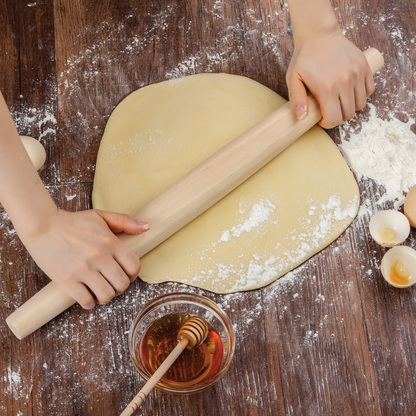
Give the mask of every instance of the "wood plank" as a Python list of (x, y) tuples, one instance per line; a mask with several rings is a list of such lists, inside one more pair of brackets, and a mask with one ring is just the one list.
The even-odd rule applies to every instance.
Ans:
[(0, 57), (1, 66), (5, 69), (0, 72), (0, 79), (1, 91), (7, 103), (11, 109), (17, 108), (20, 100), (20, 91), (19, 84), (20, 80), (19, 63), (19, 37), (17, 36), (18, 16), (18, 10), (15, 2), (2, 2), (0, 5), (0, 49), (2, 52)]
[(14, 114), (19, 134), (31, 136), (39, 140), (45, 148), (47, 156), (47, 160), (54, 163), (46, 163), (40, 172), (40, 176), (46, 185), (55, 185), (60, 183), (59, 144), (57, 128), (57, 99), (54, 36), (53, 1), (47, 0), (41, 3), (37, 2), (29, 3), (25, 1), (18, 1), (18, 31), (16, 35), (19, 39), (20, 104), (19, 113)]

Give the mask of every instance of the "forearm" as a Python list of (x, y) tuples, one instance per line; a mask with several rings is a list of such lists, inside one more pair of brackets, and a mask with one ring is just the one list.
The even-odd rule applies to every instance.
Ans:
[(0, 201), (8, 214), (21, 237), (22, 232), (26, 234), (32, 234), (38, 232), (45, 220), (54, 214), (57, 209), (53, 201), (43, 185), (20, 139), (3, 97), (0, 92)]
[(293, 34), (295, 47), (297, 43), (317, 34), (328, 34), (340, 29), (330, 1), (328, 0), (287, 0), (288, 3), (293, 30)]
[(65, 288), (69, 294), (85, 308), (92, 308), (97, 302), (106, 303), (116, 295), (122, 293), (137, 276), (140, 269), (140, 262), (136, 255), (113, 234), (122, 232), (137, 234), (148, 230), (150, 225), (138, 221), (126, 215), (95, 210), (90, 210), (73, 213), (58, 210), (42, 183), (18, 135), (4, 99), (0, 92), (0, 200), (10, 217), (21, 239), (37, 264), (49, 277)]

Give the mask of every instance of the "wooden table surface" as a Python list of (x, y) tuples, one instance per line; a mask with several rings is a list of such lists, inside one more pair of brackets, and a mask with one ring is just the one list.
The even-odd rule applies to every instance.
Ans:
[[(373, 243), (368, 231), (369, 213), (356, 219), (341, 237), (299, 269), (263, 289), (224, 297), (177, 284), (149, 285), (137, 280), (125, 293), (107, 305), (88, 312), (76, 305), (23, 341), (16, 340), (6, 325), (5, 318), (49, 281), (23, 248), (6, 214), (0, 210), (0, 337), (0, 414), (17, 416), (38, 415), (117, 415), (145, 383), (136, 376), (126, 348), (129, 323), (142, 306), (157, 295), (180, 290), (200, 293), (222, 305), (237, 331), (236, 354), (230, 369), (219, 383), (199, 395), (175, 396), (153, 390), (138, 415), (237, 415), (416, 415), (416, 289), (399, 290), (389, 286), (378, 271), (381, 258), (386, 250)], [(287, 98), (285, 75), (293, 48), (287, 5), (281, 0), (183, 0), (99, 0), (0, 0), (0, 85), (20, 133), (38, 138), (47, 149), (47, 163), (39, 174), (59, 207), (72, 211), (90, 208), (96, 155), (105, 125), (114, 107), (131, 92), (143, 86), (179, 76), (205, 72), (223, 72), (251, 77)], [(371, 100), (382, 119), (416, 117), (415, 49), (416, 11), (414, 0), (333, 0), (343, 31), (361, 50), (373, 45), (385, 54), (386, 66), (376, 78), (377, 89)], [(373, 182), (360, 182), (360, 191), (373, 213), (392, 204), (376, 205), (382, 190)], [(364, 109), (351, 124), (360, 125), (368, 112)], [(415, 230), (405, 244), (416, 247)], [(328, 132), (335, 141), (339, 140), (339, 129)]]

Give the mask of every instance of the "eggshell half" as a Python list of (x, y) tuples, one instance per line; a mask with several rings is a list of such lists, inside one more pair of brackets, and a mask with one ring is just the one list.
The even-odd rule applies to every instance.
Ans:
[[(405, 246), (398, 246), (389, 250), (383, 257), (381, 264), (381, 272), (386, 281), (391, 285), (398, 288), (403, 288), (411, 286), (416, 283), (416, 251), (409, 247)], [(407, 284), (400, 284), (394, 283), (391, 279), (391, 272), (392, 266), (397, 260), (401, 261), (409, 272), (410, 276)]]
[[(370, 233), (373, 239), (379, 244), (385, 247), (392, 247), (401, 243), (407, 239), (410, 233), (410, 227), (409, 222), (403, 214), (395, 210), (385, 210), (377, 213), (371, 218), (369, 225)], [(390, 231), (394, 234), (394, 239), (385, 240), (380, 232), (383, 230)]]
[(31, 137), (27, 136), (20, 136), (21, 140), (34, 166), (38, 170), (44, 165), (46, 158), (46, 152), (44, 148), (40, 142)]
[(404, 213), (408, 219), (410, 224), (412, 227), (416, 227), (416, 185), (411, 188), (406, 197), (404, 207)]

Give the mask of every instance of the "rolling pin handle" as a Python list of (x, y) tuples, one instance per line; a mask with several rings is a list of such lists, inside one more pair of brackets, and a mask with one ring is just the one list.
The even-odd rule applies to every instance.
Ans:
[(26, 302), (7, 318), (6, 321), (11, 330), (18, 339), (22, 339), (41, 327), (53, 318), (57, 316), (75, 303), (74, 299), (68, 295), (66, 291), (59, 285), (52, 281)]
[(369, 64), (371, 70), (373, 74), (374, 74), (380, 70), (384, 65), (384, 59), (382, 55), (377, 49), (373, 48), (370, 48), (366, 50), (365, 49), (364, 54)]

